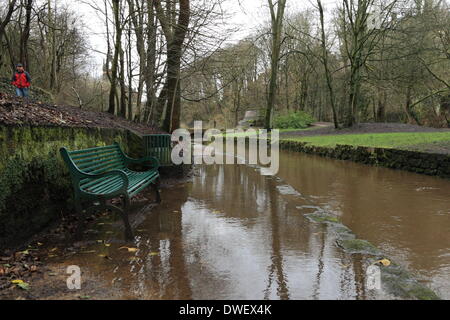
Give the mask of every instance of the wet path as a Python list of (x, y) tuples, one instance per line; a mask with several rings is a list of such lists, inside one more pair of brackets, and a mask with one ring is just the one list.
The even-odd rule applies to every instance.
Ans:
[(163, 192), (164, 203), (153, 210), (137, 228), (137, 252), (127, 250), (117, 239), (121, 239), (121, 232), (113, 226), (101, 224), (101, 232), (96, 237), (112, 244), (95, 243), (63, 262), (68, 265), (75, 264), (106, 281), (114, 292), (124, 298), (141, 299), (372, 299), (389, 298), (382, 292), (365, 290), (365, 257), (347, 255), (336, 246), (334, 233), (323, 225), (315, 224), (304, 218), (304, 214), (322, 209), (335, 213), (361, 238), (371, 241), (418, 275), (445, 298), (450, 298), (450, 194), (450, 181), (297, 154), (282, 153), (280, 178), (262, 176), (257, 168), (246, 166), (199, 166), (192, 182), (176, 186)]

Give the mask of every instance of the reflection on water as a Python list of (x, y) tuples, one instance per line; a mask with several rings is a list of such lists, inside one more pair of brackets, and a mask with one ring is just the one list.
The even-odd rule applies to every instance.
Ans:
[(369, 240), (415, 274), (426, 284), (440, 293), (441, 297), (450, 299), (450, 181), (432, 177), (387, 169), (370, 167), (349, 162), (337, 161), (294, 153), (282, 153), (280, 176), (296, 189), (314, 199), (316, 205), (340, 216), (344, 224), (351, 228), (360, 238)]
[(163, 192), (164, 202), (150, 213), (138, 229), (137, 253), (130, 253), (115, 244), (107, 248), (98, 245), (95, 249), (109, 256), (111, 260), (102, 259), (95, 255), (77, 255), (65, 263), (80, 265), (109, 280), (114, 290), (120, 291), (124, 298), (153, 299), (378, 299), (387, 297), (383, 293), (365, 290), (365, 257), (347, 255), (336, 247), (333, 233), (325, 226), (311, 223), (303, 217), (304, 213), (325, 210), (339, 214), (345, 223), (355, 231), (359, 237), (373, 242), (438, 289), (443, 296), (448, 298), (448, 281), (450, 253), (448, 246), (450, 242), (449, 181), (302, 155), (286, 153), (282, 155), (280, 177), (264, 177), (256, 168), (248, 166), (200, 166), (193, 181)]

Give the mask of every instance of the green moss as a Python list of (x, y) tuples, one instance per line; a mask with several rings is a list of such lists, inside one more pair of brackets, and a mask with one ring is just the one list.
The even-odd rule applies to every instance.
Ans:
[(420, 300), (440, 300), (440, 299), (436, 294), (434, 291), (419, 284), (414, 284), (412, 287), (407, 290), (408, 295), (413, 298)]
[[(0, 126), (0, 248), (10, 244), (20, 242), (41, 229), (51, 222), (56, 221), (63, 211), (71, 211), (72, 195), (71, 185), (66, 167), (59, 153), (60, 147), (66, 147), (73, 150), (108, 145), (118, 141), (126, 152), (139, 146), (139, 137), (133, 137), (133, 142), (129, 148), (129, 135), (126, 131), (109, 129), (89, 128), (24, 127), (12, 127)], [(134, 153), (142, 152), (139, 150)]]
[(414, 279), (414, 277), (400, 266), (394, 263), (388, 267), (382, 267), (382, 281), (383, 285), (388, 292), (393, 295), (407, 299), (428, 300), (440, 300), (439, 296), (432, 290), (422, 285)]
[(333, 229), (339, 239), (344, 240), (352, 240), (356, 238), (356, 237), (349, 228), (348, 228), (342, 224), (334, 224), (333, 227)]
[(379, 255), (380, 251), (373, 245), (369, 242), (364, 240), (356, 239), (341, 239), (337, 241), (338, 245), (345, 251), (348, 253), (353, 254), (358, 254)]
[(321, 213), (312, 213), (314, 214), (309, 214), (305, 215), (306, 217), (314, 222), (321, 223), (339, 223), (339, 219), (337, 217)]

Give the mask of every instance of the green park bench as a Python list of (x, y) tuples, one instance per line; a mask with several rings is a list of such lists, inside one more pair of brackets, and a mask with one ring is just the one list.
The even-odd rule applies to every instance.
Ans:
[[(129, 221), (128, 216), (131, 198), (140, 193), (150, 185), (154, 187), (156, 193), (157, 203), (161, 202), (160, 194), (158, 189), (159, 177), (159, 168), (160, 164), (158, 159), (153, 157), (146, 157), (142, 159), (132, 159), (125, 154), (117, 143), (114, 145), (74, 151), (68, 151), (65, 147), (60, 150), (62, 156), (69, 169), (74, 191), (75, 206), (80, 218), (77, 234), (79, 237), (83, 220), (82, 217), (84, 211), (90, 213), (99, 210), (110, 210), (118, 213), (122, 216), (125, 226), (125, 234), (127, 239), (132, 239), (133, 235)], [(134, 171), (129, 168), (130, 165), (141, 165), (150, 167), (148, 171), (140, 172)], [(123, 208), (120, 208), (108, 202), (108, 201), (119, 197), (123, 198)], [(87, 209), (83, 209), (84, 202), (88, 204)]]

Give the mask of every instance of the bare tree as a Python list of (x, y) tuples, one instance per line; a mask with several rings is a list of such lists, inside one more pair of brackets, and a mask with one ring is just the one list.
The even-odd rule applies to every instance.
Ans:
[(265, 125), (268, 130), (272, 128), (272, 113), (274, 109), (277, 92), (277, 83), (279, 67), (279, 63), (281, 48), (283, 24), (284, 15), (286, 4), (286, 0), (278, 0), (276, 3), (272, 0), (268, 0), (271, 17), (272, 37), (271, 67), (270, 79), (269, 83), (268, 96)]
[(158, 19), (163, 30), (164, 35), (167, 41), (167, 77), (166, 82), (167, 86), (166, 97), (167, 105), (163, 127), (166, 131), (171, 132), (179, 127), (181, 114), (181, 97), (180, 74), (183, 45), (188, 30), (190, 19), (190, 0), (179, 0), (179, 8), (177, 9), (176, 1), (168, 1), (166, 10), (163, 9), (160, 0), (154, 0), (154, 5)]
[(339, 128), (339, 124), (338, 119), (336, 107), (334, 90), (332, 81), (332, 77), (329, 66), (328, 51), (326, 40), (325, 26), (324, 19), (324, 12), (321, 0), (317, 0), (317, 4), (319, 9), (320, 17), (321, 32), (322, 60), (324, 67), (327, 84), (328, 90), (329, 90), (330, 102), (333, 114), (333, 119), (336, 130)]

